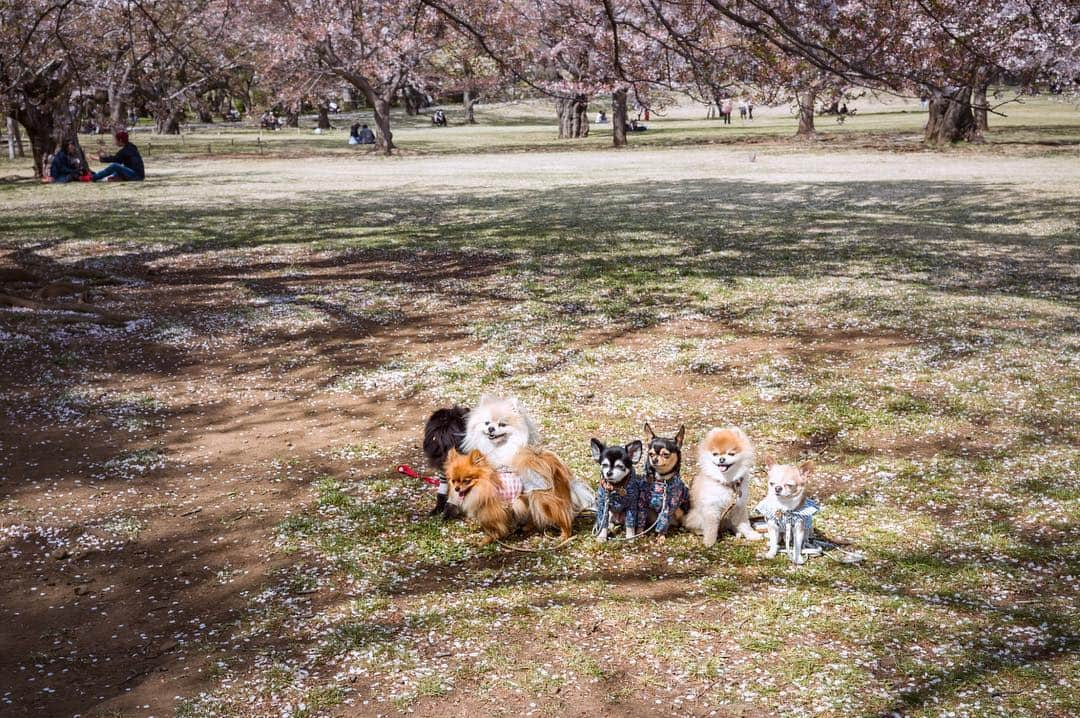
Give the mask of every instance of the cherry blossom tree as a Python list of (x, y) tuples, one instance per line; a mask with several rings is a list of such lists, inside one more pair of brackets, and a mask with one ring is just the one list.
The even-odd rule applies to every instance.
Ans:
[(44, 158), (65, 138), (74, 138), (77, 121), (76, 111), (72, 104), (72, 94), (79, 85), (84, 69), (82, 62), (90, 51), (86, 29), (96, 27), (99, 19), (98, 9), (92, 3), (73, 0), (23, 0), (0, 3), (0, 113), (12, 117), (25, 128), (32, 150), (35, 175), (42, 176)]
[(451, 31), (442, 17), (420, 0), (251, 0), (247, 5), (246, 32), (258, 50), (259, 65), (263, 72), (289, 78), (294, 85), (307, 85), (323, 81), (332, 76), (350, 84), (363, 96), (372, 109), (378, 130), (377, 143), (381, 151), (389, 155), (394, 148), (389, 110), (407, 84), (422, 85), (426, 63)]
[[(978, 136), (971, 96), (981, 97), (982, 109), (986, 109), (985, 88), (991, 78), (1007, 75), (1028, 84), (1043, 80), (1075, 85), (1080, 69), (1077, 48), (1080, 44), (1080, 25), (1075, 8), (1055, 0), (988, 0), (978, 3), (956, 0), (705, 0), (711, 12), (701, 18), (704, 23), (720, 17), (779, 50), (786, 58), (800, 58), (811, 66), (836, 77), (841, 82), (901, 92), (916, 92), (932, 96), (926, 134), (928, 142), (954, 141)], [(661, 6), (677, 4), (682, 0), (656, 0)]]

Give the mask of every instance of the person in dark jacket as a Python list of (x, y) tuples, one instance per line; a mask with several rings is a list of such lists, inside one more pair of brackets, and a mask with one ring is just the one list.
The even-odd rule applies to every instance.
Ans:
[(363, 124), (358, 136), (359, 144), (375, 144), (376, 139), (374, 134), (367, 124)]
[(64, 143), (54, 155), (50, 164), (50, 175), (52, 183), (65, 183), (79, 180), (83, 172), (76, 143), (68, 141)]
[(115, 136), (116, 145), (120, 148), (115, 155), (98, 157), (100, 161), (111, 163), (106, 167), (93, 175), (93, 182), (114, 177), (121, 180), (140, 181), (145, 179), (143, 160), (136, 146), (129, 142), (129, 137), (127, 131), (118, 131)]

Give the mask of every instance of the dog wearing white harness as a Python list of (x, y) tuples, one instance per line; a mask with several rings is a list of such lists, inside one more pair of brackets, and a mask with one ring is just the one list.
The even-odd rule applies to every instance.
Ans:
[(559, 528), (564, 539), (570, 537), (572, 520), (580, 512), (594, 507), (594, 491), (584, 482), (574, 478), (565, 464), (557, 455), (539, 447), (539, 433), (534, 422), (522, 404), (516, 399), (485, 395), (469, 414), (463, 446), (465, 450), (477, 450), (495, 467), (504, 486), (521, 484), (521, 496), (528, 508), (528, 517), (534, 527), (540, 530), (550, 526)]

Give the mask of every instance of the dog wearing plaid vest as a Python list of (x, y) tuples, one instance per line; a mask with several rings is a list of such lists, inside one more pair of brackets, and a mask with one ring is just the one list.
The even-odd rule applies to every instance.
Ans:
[(768, 469), (768, 489), (765, 497), (755, 509), (765, 517), (769, 542), (765, 558), (775, 558), (783, 541), (790, 560), (797, 565), (805, 564), (804, 550), (813, 539), (813, 518), (821, 508), (813, 499), (806, 497), (807, 481), (814, 467), (809, 460), (797, 465), (775, 463), (770, 457), (767, 461)]
[(639, 529), (645, 529), (640, 511), (641, 494), (647, 489), (645, 483), (637, 473), (634, 465), (642, 458), (643, 446), (641, 440), (635, 440), (623, 446), (617, 445), (607, 446), (593, 437), (590, 441), (592, 457), (600, 466), (600, 480), (596, 496), (596, 513), (594, 533), (598, 541), (605, 542), (618, 525), (624, 526), (626, 539), (633, 538)]
[(670, 529), (679, 526), (690, 507), (688, 488), (680, 478), (682, 444), (685, 436), (685, 427), (681, 425), (675, 436), (670, 438), (658, 436), (647, 422), (644, 427), (648, 452), (645, 464), (645, 488), (639, 500), (640, 513), (653, 528), (660, 541), (664, 541)]

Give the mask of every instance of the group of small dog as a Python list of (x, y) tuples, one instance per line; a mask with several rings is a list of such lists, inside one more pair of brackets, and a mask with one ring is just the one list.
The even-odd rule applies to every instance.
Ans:
[[(712, 546), (724, 531), (752, 541), (764, 538), (752, 525), (749, 503), (751, 476), (755, 463), (755, 446), (741, 429), (732, 426), (710, 429), (698, 445), (698, 474), (688, 486), (682, 479), (685, 426), (670, 438), (656, 434), (647, 422), (644, 427), (645, 439), (609, 445), (594, 438), (590, 440), (592, 457), (601, 471), (597, 489), (575, 476), (555, 453), (540, 447), (538, 428), (519, 400), (485, 395), (473, 409), (456, 406), (436, 410), (425, 425), (423, 448), (430, 465), (442, 474), (436, 512), (448, 517), (462, 513), (484, 531), (482, 546), (505, 538), (518, 529), (535, 530), (558, 529), (564, 542), (571, 539), (574, 517), (589, 510), (596, 514), (593, 533), (598, 540), (631, 540), (652, 532), (662, 542), (673, 528), (682, 527), (702, 536), (705, 546)], [(774, 558), (783, 547), (793, 562), (802, 565), (813, 541), (813, 518), (820, 506), (806, 495), (812, 464), (779, 464), (768, 458), (768, 494), (754, 509), (763, 517), (768, 538), (767, 558)], [(635, 466), (644, 458), (644, 474), (639, 474)]]

